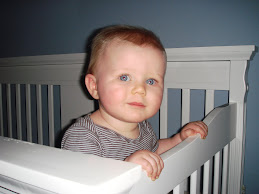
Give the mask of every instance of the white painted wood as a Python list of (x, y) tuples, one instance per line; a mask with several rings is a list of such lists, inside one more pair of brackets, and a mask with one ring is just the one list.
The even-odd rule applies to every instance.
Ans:
[(199, 194), (200, 192), (200, 168), (191, 174), (190, 189), (190, 194)]
[(241, 193), (241, 185), (243, 185), (243, 173), (244, 159), (245, 145), (244, 147), (245, 140), (246, 122), (245, 124), (246, 118), (245, 120), (246, 114), (246, 106), (245, 97), (247, 90), (247, 86), (245, 81), (245, 77), (247, 62), (245, 61), (231, 61), (230, 85), (229, 100), (231, 102), (237, 102), (237, 120), (236, 139), (230, 143), (230, 157), (229, 161), (231, 165), (229, 169), (229, 182), (228, 193)]
[[(228, 187), (222, 186), (222, 190), (227, 190), (226, 193), (240, 193), (240, 186), (242, 183), (243, 163), (245, 132), (245, 114), (246, 106), (244, 102), (244, 98), (246, 91), (245, 77), (246, 62), (250, 57), (255, 48), (254, 46), (233, 46), (229, 47), (213, 47), (166, 49), (168, 57), (168, 68), (165, 80), (166, 93), (168, 88), (172, 88), (183, 89), (184, 93), (190, 93), (190, 89), (206, 89), (206, 99), (205, 112), (208, 113), (213, 109), (214, 101), (214, 94), (213, 90), (230, 90), (230, 103), (237, 103), (237, 120), (231, 115), (231, 119), (227, 116), (221, 117), (225, 114), (225, 109), (231, 109), (229, 114), (235, 114), (233, 105), (219, 110), (224, 110), (219, 116), (221, 121), (217, 123), (215, 120), (211, 123), (210, 130), (217, 128), (217, 132), (214, 136), (209, 130), (209, 136), (205, 141), (198, 138), (189, 139), (179, 145), (162, 156), (165, 161), (166, 166), (160, 178), (154, 182), (150, 182), (143, 174), (140, 182), (133, 188), (132, 193), (146, 193), (140, 191), (150, 191), (156, 193), (166, 193), (188, 177), (194, 170), (198, 168), (205, 162), (209, 169), (208, 177), (211, 177), (211, 162), (206, 162), (217, 152), (231, 141), (229, 148), (229, 166)], [(86, 97), (85, 93), (81, 93), (84, 87), (81, 80), (84, 75), (83, 71), (85, 54), (68, 54), (66, 55), (54, 55), (0, 59), (0, 83), (15, 84), (26, 84), (26, 108), (28, 137), (28, 141), (31, 141), (30, 96), (30, 84), (60, 85), (61, 101), (61, 114), (62, 128), (66, 127), (72, 120), (93, 110), (94, 109), (93, 102)], [(167, 108), (164, 103), (161, 108), (161, 125), (162, 129), (161, 137), (167, 137)], [(183, 114), (183, 124), (189, 121), (189, 114), (188, 111)], [(211, 116), (220, 109), (216, 109), (205, 119), (206, 123), (210, 121)], [(184, 106), (188, 107), (189, 97), (183, 97)], [(208, 193), (211, 184), (208, 182)], [(223, 165), (223, 174), (226, 171)], [(148, 180), (148, 184), (144, 183), (146, 179)], [(71, 103), (71, 99), (77, 104)], [(210, 144), (203, 143), (210, 141)], [(167, 100), (167, 95), (163, 97)], [(201, 143), (201, 147), (197, 146)], [(192, 161), (191, 166), (189, 161)]]
[(199, 168), (201, 164), (205, 163), (209, 159), (207, 158), (212, 158), (214, 154), (218, 152), (218, 149), (223, 149), (226, 144), (235, 138), (236, 104), (232, 104), (226, 107), (217, 108), (210, 113), (205, 119), (204, 121), (209, 127), (209, 134), (205, 140), (200, 139), (198, 135), (193, 137), (188, 138), (180, 144), (163, 154), (161, 156), (164, 161), (165, 166), (160, 176), (156, 181), (151, 181), (143, 171), (140, 181), (136, 184), (134, 186), (130, 192), (131, 194), (146, 193), (154, 194), (161, 193), (167, 193), (173, 189), (178, 185), (180, 180), (183, 180), (191, 174), (194, 170)]
[(216, 153), (214, 157), (214, 180), (213, 189), (213, 193), (218, 194), (220, 193), (221, 189), (221, 153), (220, 151)]
[[(225, 46), (203, 47), (176, 48), (166, 48), (167, 57), (167, 61), (207, 61), (230, 60), (249, 60), (251, 55), (251, 51), (255, 50), (255, 45), (247, 45), (243, 46)], [(53, 55), (31, 56), (22, 57), (4, 58), (0, 59), (0, 66), (3, 67), (10, 66), (10, 64), (13, 66), (30, 66), (43, 65), (41, 64), (48, 65), (79, 64), (84, 63), (85, 57), (85, 53), (76, 53), (72, 54), (63, 54)]]
[(54, 131), (55, 133), (54, 126), (54, 107), (53, 90), (53, 85), (48, 85), (48, 112), (49, 124), (48, 128), (49, 126), (49, 146), (54, 147), (55, 145), (55, 135)]
[(0, 61), (0, 67), (7, 67), (14, 66), (12, 67), (29, 66), (34, 66), (32, 67), (39, 66), (50, 66), (54, 65), (56, 66), (61, 65), (59, 66), (68, 65), (79, 64), (83, 64), (85, 59), (86, 55), (85, 53), (74, 53), (72, 54), (63, 54), (49, 55), (29, 56), (14, 57), (6, 58), (1, 58)]
[[(94, 110), (94, 104), (92, 100), (89, 100), (85, 91), (84, 80), (81, 79), (84, 77), (83, 68), (84, 70), (84, 62), (85, 54), (81, 53), (77, 54), (53, 55), (39, 56), (23, 57), (0, 59), (0, 83), (6, 83), (33, 84), (56, 85), (60, 85), (61, 91), (61, 116), (62, 128), (64, 128), (71, 124), (72, 120), (77, 118)], [(76, 102), (78, 103), (71, 103), (71, 99)]]
[[(166, 50), (168, 57), (168, 68), (165, 82), (172, 85), (167, 87), (183, 88), (210, 89), (219, 89), (228, 88), (229, 82), (224, 83), (220, 80), (229, 79), (225, 76), (228, 74), (227, 65), (229, 60), (248, 60), (254, 47), (254, 46), (234, 46), (229, 47), (206, 47), (167, 49)], [(54, 55), (23, 57), (10, 58), (0, 59), (0, 75), (0, 82), (21, 83), (48, 84), (59, 85), (59, 84), (77, 86), (82, 75), (84, 64), (85, 54), (81, 53), (75, 53), (77, 54)], [(62, 127), (67, 126), (71, 119), (77, 118), (78, 116), (93, 110), (93, 104), (87, 100), (82, 104), (80, 100), (80, 105), (86, 107), (76, 107), (73, 109), (78, 109), (78, 113), (64, 113), (65, 115), (62, 120)], [(186, 75), (192, 74), (193, 69), (197, 74), (194, 78), (186, 83), (185, 82)], [(181, 68), (190, 61), (192, 69), (185, 68), (188, 72), (181, 71)], [(69, 100), (63, 99), (62, 107)], [(179, 69), (181, 73), (180, 75), (178, 71), (174, 71), (174, 68)], [(75, 89), (79, 91), (78, 95), (82, 94), (82, 90)], [(73, 88), (71, 92), (63, 92), (73, 94)], [(64, 109), (72, 110), (71, 109), (64, 106)], [(209, 67), (205, 65), (211, 63)], [(202, 70), (200, 72), (199, 63)], [(203, 86), (198, 86), (200, 82)], [(76, 98), (81, 100), (81, 96)], [(170, 83), (166, 80), (171, 79)], [(182, 83), (183, 86), (179, 85), (178, 83)], [(208, 77), (211, 81), (206, 80)], [(202, 79), (205, 75), (206, 79)], [(212, 71), (207, 69), (213, 69)], [(178, 76), (176, 80), (175, 76)], [(217, 82), (220, 82), (218, 86)], [(197, 82), (192, 85), (195, 81)]]
[(222, 178), (222, 189), (221, 193), (223, 194), (227, 194), (228, 188), (228, 178), (229, 162), (229, 145), (227, 145), (224, 147), (223, 154), (223, 163)]
[[(182, 110), (181, 115), (181, 122), (182, 126), (183, 126), (189, 122), (190, 120), (190, 91), (191, 93), (190, 89), (182, 89), (182, 103), (181, 112)], [(185, 191), (188, 189), (189, 180), (186, 176), (186, 178), (183, 182), (184, 186), (183, 187)]]
[(16, 84), (16, 120), (17, 134), (17, 138), (20, 140), (22, 140), (22, 126), (21, 111), (21, 99), (20, 84)]
[(183, 89), (182, 92), (182, 126), (186, 124), (190, 121), (190, 89)]
[(206, 115), (214, 109), (214, 90), (206, 90), (205, 95), (205, 115)]
[(138, 181), (141, 175), (141, 167), (136, 164), (89, 155), (67, 151), (36, 144), (21, 141), (8, 138), (0, 137), (0, 151), (1, 155), (0, 160), (0, 178), (1, 186), (9, 188), (19, 193), (56, 193), (69, 194), (74, 193), (78, 194), (83, 193), (105, 193), (109, 194), (118, 193), (127, 193), (132, 186), (134, 184)]
[(224, 90), (229, 90), (229, 75), (230, 61), (200, 61), (198, 62), (167, 62), (167, 70), (165, 80), (165, 85), (169, 88), (195, 89), (201, 89)]
[(180, 194), (180, 185), (178, 185), (174, 188), (173, 193), (174, 194)]
[(31, 91), (30, 86), (31, 88), (30, 84), (26, 84), (25, 86), (26, 96), (26, 119), (27, 135), (27, 140), (28, 142), (32, 142), (32, 130), (31, 115)]
[(160, 109), (160, 137), (161, 139), (169, 137), (168, 136), (168, 113), (167, 115), (168, 111), (168, 88), (166, 87), (165, 86), (164, 90), (162, 103)]
[(37, 105), (37, 120), (38, 136), (38, 144), (43, 144), (43, 136), (42, 119), (42, 98), (41, 85), (39, 84), (36, 85), (36, 89)]
[(209, 159), (204, 165), (203, 181), (203, 194), (210, 194), (212, 190), (212, 159)]
[[(212, 159), (209, 159), (204, 165), (203, 182), (203, 194), (210, 194), (212, 190)], [(205, 115), (209, 114), (214, 108), (214, 90), (206, 90), (205, 96), (206, 94), (205, 101)]]
[[(222, 148), (230, 141), (235, 138), (235, 122), (227, 122), (236, 120), (236, 103), (229, 106), (215, 109), (204, 121), (209, 127), (210, 133), (205, 141), (196, 136), (188, 138), (181, 144), (161, 155), (165, 163), (165, 167), (161, 174), (160, 178), (153, 182), (147, 177), (145, 172), (141, 172), (141, 167), (135, 164), (109, 159), (67, 151), (40, 145), (33, 144), (7, 138), (0, 138), (0, 151), (2, 154), (0, 160), (0, 175), (20, 181), (19, 184), (25, 183), (26, 185), (30, 184), (48, 191), (60, 193), (71, 193), (93, 192), (97, 193), (100, 191), (107, 193), (117, 193), (129, 190), (133, 186), (131, 193), (166, 193), (170, 191), (179, 184), (178, 180), (183, 180), (194, 168), (198, 168), (200, 164), (206, 161), (208, 157), (212, 157), (217, 151), (217, 147)], [(16, 188), (16, 183), (10, 188)], [(196, 158), (197, 154), (201, 156)], [(138, 181), (140, 175), (141, 179)]]
[(9, 137), (13, 137), (12, 128), (12, 115), (11, 100), (11, 84), (7, 84), (7, 90), (6, 88), (7, 98), (7, 111), (8, 127), (8, 135)]
[(173, 194), (184, 194), (184, 189), (185, 181), (182, 182), (176, 186), (173, 190)]
[(36, 84), (67, 85), (78, 85), (78, 81), (80, 80), (81, 76), (81, 72), (84, 66), (83, 64), (69, 64), (59, 65), (55, 64), (49, 65), (45, 64), (41, 65), (39, 64), (35, 64), (35, 66), (23, 66), (19, 65), (13, 67), (11, 63), (10, 66), (5, 67), (1, 67), (1, 72), (0, 83), (4, 82), (16, 84), (17, 83), (29, 84), (31, 83)]
[(166, 49), (167, 57), (167, 61), (207, 61), (236, 60), (245, 61), (250, 59), (252, 52), (250, 52), (255, 50), (255, 46), (253, 45), (247, 45), (243, 46), (226, 46), (204, 47), (200, 47), (178, 48), (170, 48)]

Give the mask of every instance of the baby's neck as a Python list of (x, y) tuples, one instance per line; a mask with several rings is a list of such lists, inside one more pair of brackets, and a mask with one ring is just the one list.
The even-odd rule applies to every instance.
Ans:
[(119, 120), (110, 116), (103, 112), (99, 110), (97, 110), (90, 116), (94, 123), (101, 126), (105, 127), (114, 131), (120, 134), (121, 135), (131, 139), (135, 139), (139, 137), (139, 127), (138, 123), (130, 123)]

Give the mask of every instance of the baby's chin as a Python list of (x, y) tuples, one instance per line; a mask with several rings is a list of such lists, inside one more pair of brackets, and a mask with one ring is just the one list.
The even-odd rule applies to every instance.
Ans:
[(132, 123), (139, 123), (144, 121), (148, 119), (149, 118), (151, 117), (136, 117), (134, 118), (133, 116), (132, 118), (128, 118), (124, 120), (125, 122)]

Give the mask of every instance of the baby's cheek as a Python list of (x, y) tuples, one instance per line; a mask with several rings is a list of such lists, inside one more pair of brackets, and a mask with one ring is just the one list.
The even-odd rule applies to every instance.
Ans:
[(154, 94), (151, 100), (155, 107), (159, 109), (161, 105), (162, 99), (163, 96), (161, 92), (157, 92), (159, 93), (155, 93), (155, 96)]
[(149, 114), (153, 116), (154, 115), (158, 112), (156, 111), (159, 111), (161, 104), (162, 96), (156, 95), (152, 97), (151, 97), (148, 99), (150, 107), (149, 112), (150, 110)]
[(104, 101), (109, 105), (117, 105), (121, 102), (122, 102), (125, 97), (125, 95), (122, 89), (120, 89), (114, 88), (116, 89), (107, 90), (109, 91), (105, 92), (104, 97), (105, 95)]

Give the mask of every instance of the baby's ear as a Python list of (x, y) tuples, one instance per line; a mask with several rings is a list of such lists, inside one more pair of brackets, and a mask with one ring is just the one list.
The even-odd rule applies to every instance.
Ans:
[(99, 99), (99, 97), (97, 89), (96, 77), (95, 76), (91, 74), (87, 74), (85, 77), (85, 84), (91, 96), (95, 99)]

